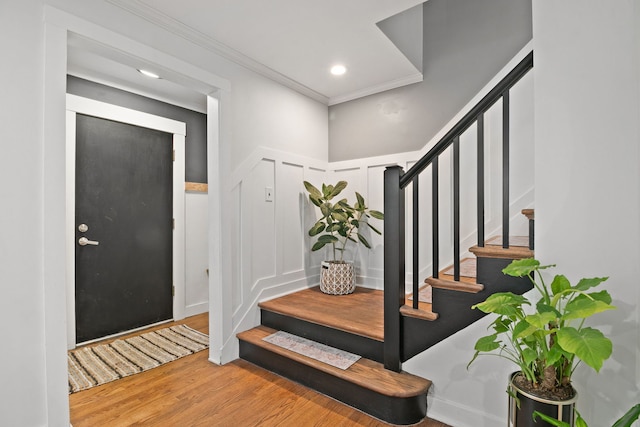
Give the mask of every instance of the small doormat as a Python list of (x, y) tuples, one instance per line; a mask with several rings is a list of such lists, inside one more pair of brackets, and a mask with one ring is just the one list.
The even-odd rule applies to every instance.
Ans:
[[(432, 303), (432, 286), (428, 285), (421, 288), (418, 295), (419, 296), (418, 300), (419, 302), (428, 303)], [(413, 295), (411, 292), (407, 297), (408, 300), (413, 301)]]
[(183, 325), (177, 325), (121, 340), (116, 340), (110, 343), (68, 351), (68, 385), (70, 394), (148, 370), (208, 348), (209, 339), (207, 335)]
[(263, 338), (263, 340), (270, 343), (316, 360), (344, 370), (348, 369), (350, 366), (361, 358), (360, 356), (297, 336), (288, 333), (283, 331), (279, 331), (275, 333)]

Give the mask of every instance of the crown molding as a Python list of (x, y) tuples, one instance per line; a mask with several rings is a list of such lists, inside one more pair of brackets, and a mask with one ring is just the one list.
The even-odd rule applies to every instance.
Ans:
[(340, 96), (330, 98), (328, 102), (328, 106), (331, 106), (349, 101), (371, 95), (404, 86), (415, 83), (423, 82), (423, 73), (416, 73), (411, 75), (373, 86), (356, 91)]
[(283, 85), (326, 105), (329, 103), (329, 98), (270, 68), (252, 59), (238, 51), (175, 19), (143, 3), (139, 0), (105, 0), (110, 4), (135, 15), (182, 38), (222, 57)]

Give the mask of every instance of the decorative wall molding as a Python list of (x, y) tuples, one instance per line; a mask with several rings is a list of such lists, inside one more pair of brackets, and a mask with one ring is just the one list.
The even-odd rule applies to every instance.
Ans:
[[(231, 210), (230, 217), (237, 218), (237, 223), (227, 224), (238, 247), (230, 248), (233, 258), (233, 333), (225, 338), (224, 357), (233, 357), (237, 352), (236, 333), (257, 325), (260, 320), (258, 302), (318, 284), (322, 254), (309, 251), (311, 240), (306, 233), (317, 217), (316, 209), (307, 203), (306, 193), (302, 184), (303, 179), (318, 185), (343, 179), (350, 183), (345, 192), (348, 198), (357, 190), (365, 197), (369, 206), (381, 210), (384, 198), (382, 192), (383, 173), (387, 166), (400, 165), (405, 171), (438, 142), (441, 135), (437, 135), (419, 151), (334, 162), (323, 161), (265, 147), (258, 147), (233, 171), (227, 188), (234, 201), (225, 208)], [(371, 237), (373, 250), (358, 248), (353, 254), (356, 260), (358, 285), (378, 289), (383, 289), (383, 256), (382, 237), (375, 235)], [(516, 221), (522, 208), (532, 206), (534, 198), (532, 178), (530, 184), (524, 180), (514, 191), (521, 193), (512, 196), (512, 220)], [(488, 142), (501, 141), (501, 125), (486, 119), (485, 124), (485, 147), (495, 157), (501, 153)], [(431, 272), (429, 235), (423, 234), (422, 238), (421, 272), (427, 277)], [(486, 207), (487, 235), (499, 229), (501, 209)], [(443, 155), (440, 167), (441, 185), (452, 185), (451, 156)], [(501, 181), (501, 169), (488, 167), (487, 187), (494, 191)], [(450, 225), (443, 224), (441, 254), (447, 253), (452, 243), (446, 242)], [(463, 231), (465, 248), (473, 245), (474, 233), (470, 229)], [(274, 202), (265, 202), (265, 188), (271, 186), (274, 191)], [(513, 129), (518, 137), (529, 138), (529, 128)], [(445, 194), (441, 203), (441, 209), (451, 209), (452, 204)], [(464, 138), (473, 139), (475, 131), (474, 126), (464, 134)], [(430, 212), (429, 201), (424, 201), (420, 211)], [(471, 193), (463, 195), (463, 200), (473, 200)], [(407, 272), (411, 272), (411, 260), (407, 258)], [(493, 161), (493, 157), (486, 155), (487, 163)], [(304, 240), (304, 245), (298, 244), (294, 239)], [(407, 238), (408, 254), (412, 242)], [(531, 100), (523, 98), (522, 102), (527, 105)], [(412, 209), (406, 208), (407, 216), (411, 215)], [(431, 187), (425, 183), (421, 188), (426, 189)], [(512, 107), (519, 103), (513, 98)], [(517, 155), (529, 156), (528, 151)]]

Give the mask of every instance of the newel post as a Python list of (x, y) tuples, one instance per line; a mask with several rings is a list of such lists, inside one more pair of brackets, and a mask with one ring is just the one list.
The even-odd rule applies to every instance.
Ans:
[(389, 166), (384, 173), (384, 315), (384, 368), (398, 372), (401, 370), (401, 352), (402, 338), (400, 308), (404, 303), (405, 271), (405, 213), (404, 190), (400, 188), (400, 179), (404, 170), (399, 166)]

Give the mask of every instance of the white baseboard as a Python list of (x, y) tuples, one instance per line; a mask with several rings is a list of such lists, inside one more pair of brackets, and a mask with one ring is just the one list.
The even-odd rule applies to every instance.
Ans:
[(195, 304), (185, 307), (185, 317), (188, 317), (204, 313), (209, 311), (209, 304), (207, 301)]
[[(492, 427), (506, 425), (506, 415), (504, 419), (491, 414), (477, 411), (476, 409), (460, 404), (460, 403), (442, 399), (432, 396), (428, 396), (427, 416), (431, 418), (452, 426), (461, 427)], [(505, 409), (507, 405), (505, 395)]]

